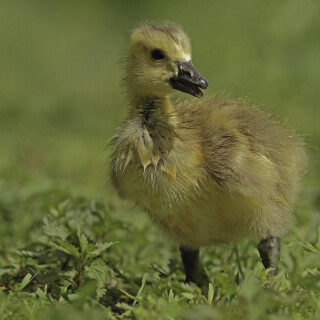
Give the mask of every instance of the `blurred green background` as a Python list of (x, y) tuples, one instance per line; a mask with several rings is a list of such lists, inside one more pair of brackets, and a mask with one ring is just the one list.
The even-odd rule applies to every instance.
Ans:
[(182, 25), (193, 40), (193, 63), (210, 83), (205, 95), (225, 92), (233, 97), (247, 96), (304, 135), (310, 149), (312, 164), (308, 179), (316, 189), (319, 176), (319, 159), (320, 131), (319, 121), (320, 81), (320, 2), (316, 0), (259, 1), (255, 0), (239, 1), (141, 1), (73, 1), (51, 0), (27, 1), (9, 0), (0, 2), (0, 188), (3, 192), (13, 189), (29, 190), (49, 188), (56, 185), (71, 189), (72, 193), (111, 199), (110, 190), (107, 183), (107, 142), (126, 114), (127, 104), (120, 82), (125, 72), (120, 59), (124, 56), (130, 30), (143, 20), (172, 20)]

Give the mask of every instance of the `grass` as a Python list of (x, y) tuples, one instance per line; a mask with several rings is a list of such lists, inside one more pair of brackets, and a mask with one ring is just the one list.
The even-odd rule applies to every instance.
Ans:
[[(74, 198), (62, 190), (50, 189), (40, 193), (34, 193), (23, 199), (17, 194), (8, 199), (1, 198), (1, 212), (5, 212), (17, 230), (2, 229), (3, 239), (10, 238), (12, 232), (27, 238), (19, 248), (9, 242), (1, 249), (0, 272), (0, 310), (5, 319), (39, 319), (52, 318), (71, 319), (75, 318), (88, 319), (94, 315), (95, 319), (209, 319), (216, 318), (231, 319), (235, 317), (243, 319), (316, 319), (320, 313), (320, 272), (319, 268), (320, 248), (320, 224), (311, 227), (312, 233), (308, 241), (295, 229), (289, 234), (283, 244), (280, 270), (274, 290), (267, 289), (266, 272), (260, 262), (254, 242), (247, 240), (237, 245), (206, 248), (201, 253), (202, 284), (200, 288), (192, 284), (185, 284), (183, 271), (176, 245), (165, 240), (157, 230), (150, 230), (150, 225), (144, 220), (137, 224), (124, 218), (124, 214), (101, 202), (79, 197)], [(30, 218), (30, 213), (35, 215), (30, 224), (18, 225), (23, 214)], [(49, 205), (44, 218), (42, 209)], [(4, 227), (9, 222), (1, 221)]]
[[(33, 0), (26, 2), (2, 1), (0, 13), (0, 148), (0, 319), (7, 319), (242, 319), (320, 319), (320, 313), (320, 212), (319, 164), (320, 128), (318, 124), (320, 92), (318, 88), (320, 44), (318, 38), (320, 5), (318, 1), (287, 0), (262, 2), (250, 0), (243, 2), (216, 0), (206, 4), (190, 2), (154, 1), (84, 1), (54, 2)], [(296, 222), (290, 233), (283, 238), (280, 267), (274, 290), (267, 289), (266, 273), (260, 261), (254, 240), (245, 240), (237, 245), (201, 248), (201, 287), (186, 284), (177, 244), (162, 235), (139, 209), (120, 202), (107, 183), (107, 142), (125, 115), (126, 104), (119, 83), (123, 73), (118, 62), (127, 40), (128, 30), (143, 19), (169, 19), (179, 22), (186, 28), (193, 40), (194, 64), (210, 82), (206, 95), (226, 91), (237, 97), (247, 95), (303, 134), (309, 146), (311, 165), (296, 207)]]

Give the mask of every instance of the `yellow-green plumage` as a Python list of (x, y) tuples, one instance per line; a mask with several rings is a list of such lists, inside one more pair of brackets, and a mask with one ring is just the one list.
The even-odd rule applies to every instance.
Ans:
[[(306, 156), (302, 140), (290, 131), (271, 119), (268, 115), (244, 100), (232, 100), (222, 97), (214, 97), (197, 100), (193, 98), (181, 103), (172, 103), (168, 96), (173, 90), (170, 79), (178, 74), (177, 61), (188, 62), (191, 58), (191, 46), (188, 38), (178, 26), (171, 24), (157, 25), (145, 24), (132, 32), (128, 58), (126, 81), (131, 108), (129, 116), (112, 140), (114, 148), (111, 160), (111, 172), (112, 182), (122, 197), (132, 201), (142, 207), (156, 223), (160, 225), (182, 244), (192, 247), (221, 243), (230, 243), (244, 237), (263, 239), (273, 236), (278, 237), (284, 235), (290, 227), (295, 196), (301, 179), (306, 170)], [(150, 50), (162, 49), (165, 58), (155, 62), (150, 55)]]

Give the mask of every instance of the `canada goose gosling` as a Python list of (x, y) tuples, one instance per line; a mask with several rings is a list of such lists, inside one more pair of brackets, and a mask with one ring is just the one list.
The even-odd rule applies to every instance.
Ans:
[(186, 274), (186, 281), (196, 282), (200, 246), (235, 242), (244, 237), (250, 237), (259, 240), (258, 250), (265, 268), (273, 268), (269, 276), (276, 275), (280, 252), (280, 237), (286, 233), (290, 226), (295, 195), (301, 178), (305, 172), (306, 156), (302, 140), (291, 132), (274, 121), (266, 114), (243, 100), (232, 100), (216, 97), (198, 100), (193, 99), (173, 104), (168, 96), (177, 89), (198, 98), (203, 96), (201, 89), (207, 89), (208, 83), (191, 64), (191, 47), (189, 39), (179, 26), (169, 23), (160, 25), (145, 24), (133, 30), (130, 42), (125, 81), (130, 102), (129, 116), (112, 140), (114, 148), (111, 158), (111, 175), (112, 181), (120, 196), (137, 204), (147, 212), (151, 219), (179, 241), (182, 259)]

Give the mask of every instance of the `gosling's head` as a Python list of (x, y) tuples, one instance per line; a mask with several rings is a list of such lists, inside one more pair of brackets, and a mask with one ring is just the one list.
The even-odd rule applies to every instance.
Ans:
[(180, 27), (172, 23), (166, 23), (161, 25), (151, 24), (145, 24), (133, 30), (131, 35), (128, 60), (126, 81), (129, 91), (139, 95), (150, 95), (161, 96), (169, 94), (175, 90), (179, 90), (200, 98), (203, 94), (200, 89), (207, 89), (208, 83), (194, 67), (191, 62), (191, 47), (190, 40)]

